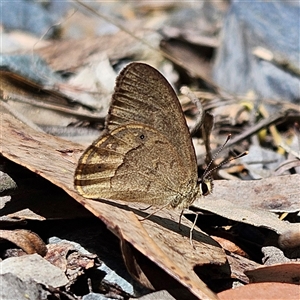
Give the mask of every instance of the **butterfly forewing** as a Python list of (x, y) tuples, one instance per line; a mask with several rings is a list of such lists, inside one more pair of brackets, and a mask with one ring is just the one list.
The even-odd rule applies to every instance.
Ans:
[(152, 67), (146, 64), (140, 63), (131, 63), (122, 70), (116, 81), (115, 91), (112, 97), (112, 101), (107, 120), (107, 126), (108, 130), (112, 130), (122, 125), (138, 123), (152, 127), (162, 134), (164, 134), (169, 141), (176, 149), (185, 162), (185, 166), (191, 176), (197, 181), (197, 168), (195, 154), (188, 128), (178, 99), (172, 87), (162, 74)]

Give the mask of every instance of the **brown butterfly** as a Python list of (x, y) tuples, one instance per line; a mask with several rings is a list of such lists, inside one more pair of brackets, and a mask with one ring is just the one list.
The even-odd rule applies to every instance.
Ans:
[(115, 89), (106, 122), (106, 129), (103, 135), (89, 146), (82, 155), (76, 168), (74, 184), (78, 192), (85, 198), (115, 200), (120, 200), (128, 202), (139, 202), (151, 205), (184, 209), (189, 207), (197, 197), (205, 196), (212, 191), (212, 183), (207, 171), (199, 184), (195, 151), (180, 103), (172, 87), (160, 72), (147, 64), (134, 62), (126, 66), (117, 77)]

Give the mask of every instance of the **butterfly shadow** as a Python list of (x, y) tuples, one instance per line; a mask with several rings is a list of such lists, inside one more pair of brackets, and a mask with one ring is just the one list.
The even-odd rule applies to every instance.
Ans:
[[(140, 203), (136, 203), (124, 204), (109, 200), (101, 199), (102, 200), (97, 200), (109, 205), (111, 205), (120, 209), (133, 212), (141, 223), (141, 225), (145, 225), (144, 228), (148, 228), (155, 229), (158, 231), (160, 230), (165, 231), (169, 236), (171, 232), (186, 238), (186, 241), (190, 242), (190, 233), (193, 223), (193, 222), (186, 218), (182, 218), (181, 224), (179, 223), (180, 217), (180, 210), (166, 208), (162, 209), (156, 208), (152, 206), (145, 209), (140, 207), (141, 205)], [(216, 242), (206, 234), (201, 232), (197, 227), (193, 227), (192, 237), (193, 241), (208, 244), (212, 246), (219, 246), (217, 242)], [(196, 216), (197, 212), (189, 211), (190, 214)]]

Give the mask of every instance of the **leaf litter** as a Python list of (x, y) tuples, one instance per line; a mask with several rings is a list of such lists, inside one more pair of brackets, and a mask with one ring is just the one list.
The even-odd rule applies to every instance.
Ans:
[[(172, 32), (172, 38), (164, 38), (155, 31), (141, 30), (138, 25), (131, 27), (130, 33), (122, 31), (100, 37), (85, 37), (75, 40), (53, 40), (42, 48), (34, 47), (34, 51), (47, 63), (54, 73), (63, 70), (70, 75), (49, 86), (49, 81), (36, 82), (27, 74), (21, 74), (15, 69), (1, 70), (2, 93), (1, 114), (1, 143), (2, 165), (10, 166), (4, 170), (10, 174), (11, 161), (30, 170), (66, 192), (69, 196), (59, 196), (61, 204), (55, 207), (56, 212), (51, 214), (47, 211), (58, 194), (32, 198), (35, 203), (41, 203), (40, 208), (30, 205), (26, 212), (14, 206), (14, 189), (3, 187), (1, 196), (7, 192), (11, 198), (5, 198), (1, 222), (15, 227), (13, 231), (3, 230), (2, 239), (6, 236), (25, 252), (16, 254), (20, 258), (26, 253), (31, 260), (32, 246), (21, 243), (11, 238), (27, 231), (18, 229), (24, 220), (34, 220), (41, 222), (67, 218), (67, 211), (74, 210), (70, 218), (92, 217), (76, 207), (74, 199), (103, 222), (119, 238), (124, 262), (132, 277), (150, 289), (155, 290), (166, 289), (177, 299), (224, 299), (245, 298), (252, 285), (251, 295), (258, 298), (263, 289), (267, 288), (269, 295), (289, 287), (290, 300), (297, 291), (299, 269), (299, 216), (299, 135), (296, 122), (299, 118), (299, 107), (287, 101), (261, 100), (255, 95), (236, 96), (221, 89), (211, 79), (213, 61), (210, 54), (218, 49), (218, 41), (205, 38), (204, 34), (185, 30), (180, 33), (185, 42), (179, 40), (180, 32), (173, 23), (164, 33)], [(56, 126), (70, 132), (73, 141), (88, 145), (102, 130), (114, 79), (113, 75), (105, 81), (105, 69), (109, 74), (115, 66), (118, 70), (130, 60), (143, 60), (161, 69), (168, 78), (174, 78), (173, 85), (178, 88), (178, 80), (194, 88), (204, 108), (216, 116), (210, 142), (213, 155), (224, 141), (228, 133), (232, 133), (233, 137), (219, 156), (223, 158), (235, 156), (228, 149), (241, 153), (246, 150), (250, 151), (249, 156), (232, 162), (214, 175), (214, 192), (212, 196), (197, 201), (192, 208), (200, 216), (193, 236), (195, 249), (189, 245), (189, 230), (193, 214), (187, 214), (179, 230), (178, 225), (179, 212), (162, 210), (142, 222), (138, 218), (149, 214), (153, 210), (141, 211), (141, 204), (129, 205), (107, 201), (99, 202), (82, 198), (73, 190), (73, 173), (80, 154), (85, 149), (82, 145), (57, 138), (43, 132), (58, 132)], [(48, 293), (63, 297), (62, 285), (68, 287), (67, 293), (76, 295), (72, 289), (88, 271), (99, 265), (93, 255), (88, 262), (76, 254), (72, 259), (82, 268), (74, 268), (74, 276), (60, 284), (48, 283), (56, 289), (48, 289)], [(198, 158), (199, 167), (205, 168), (205, 152), (200, 132), (195, 131), (193, 138)], [(193, 103), (182, 96), (182, 102), (189, 126), (193, 128), (197, 111)], [(117, 286), (102, 286), (102, 293), (114, 293), (126, 299), (132, 295), (121, 292)], [(274, 258), (275, 254), (266, 250), (273, 247), (281, 256), (280, 260), (267, 267), (262, 265)], [(156, 9), (144, 6), (149, 19), (158, 22), (166, 17), (154, 19), (152, 13)], [(77, 253), (71, 246), (62, 245), (58, 253)], [(237, 291), (227, 288), (225, 282), (234, 282), (242, 286)], [(91, 135), (85, 142), (80, 134), (80, 128), (93, 131), (82, 131), (83, 135)], [(150, 39), (157, 50), (161, 41), (161, 52), (147, 46)], [(85, 76), (90, 77), (93, 84), (85, 83)], [(186, 56), (192, 58), (189, 63), (183, 64)], [(48, 81), (49, 75), (40, 77), (41, 69), (37, 76)], [(33, 240), (33, 248), (40, 244), (39, 237), (38, 242)], [(45, 251), (33, 250), (44, 257)], [(60, 266), (69, 264), (65, 260), (61, 260)], [(136, 13), (135, 18), (141, 22), (141, 16)], [(224, 286), (216, 284), (222, 278)], [(223, 177), (231, 180), (216, 180)], [(45, 108), (45, 112), (41, 115), (40, 110)], [(212, 26), (210, 32), (218, 29)], [(60, 100), (54, 104), (53, 98)], [(40, 282), (28, 275), (35, 282)], [(146, 41), (143, 45), (139, 39)]]

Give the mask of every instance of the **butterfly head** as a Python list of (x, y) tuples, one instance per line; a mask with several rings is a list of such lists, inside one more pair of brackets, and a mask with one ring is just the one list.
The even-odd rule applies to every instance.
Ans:
[(248, 152), (246, 151), (229, 159), (222, 162), (216, 166), (212, 168), (210, 168), (215, 159), (218, 155), (224, 148), (227, 143), (231, 137), (229, 133), (226, 140), (216, 153), (207, 166), (201, 178), (198, 183), (199, 183), (199, 189), (201, 196), (206, 196), (212, 193), (213, 187), (213, 181), (211, 175), (213, 172), (229, 162), (238, 158), (240, 158), (248, 154)]
[(212, 193), (213, 187), (213, 182), (212, 177), (208, 176), (210, 177), (204, 177), (200, 179), (199, 184), (199, 191), (201, 196), (206, 196)]

